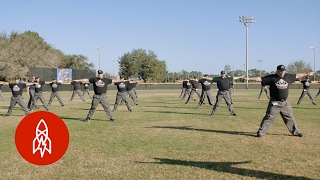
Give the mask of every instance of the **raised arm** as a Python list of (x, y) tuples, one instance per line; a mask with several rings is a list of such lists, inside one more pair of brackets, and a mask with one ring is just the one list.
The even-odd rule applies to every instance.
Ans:
[(296, 76), (297, 80), (298, 79), (302, 78), (306, 76), (313, 76), (314, 74), (314, 72), (311, 72), (307, 73), (297, 73)]
[(253, 77), (249, 78), (243, 77), (243, 79), (248, 80), (250, 80), (260, 82), (262, 81), (261, 77)]
[(72, 80), (75, 82), (88, 83), (90, 83), (88, 78), (83, 78), (85, 79)]
[(244, 76), (234, 76), (233, 79), (235, 80), (246, 77)]

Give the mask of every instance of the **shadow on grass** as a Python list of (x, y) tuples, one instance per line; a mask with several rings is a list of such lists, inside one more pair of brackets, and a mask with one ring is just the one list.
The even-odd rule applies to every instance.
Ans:
[(210, 114), (211, 113), (205, 114), (199, 113), (187, 112), (183, 112), (169, 111), (142, 111), (145, 112), (157, 113), (172, 114), (187, 114), (198, 115), (209, 116)]
[(310, 178), (298, 176), (286, 175), (282, 174), (278, 174), (271, 172), (266, 172), (258, 170), (247, 169), (243, 168), (233, 167), (233, 165), (244, 164), (251, 163), (251, 161), (235, 162), (218, 162), (194, 161), (180, 160), (164, 158), (153, 158), (157, 161), (161, 161), (159, 162), (136, 162), (138, 163), (159, 164), (178, 165), (182, 166), (186, 166), (202, 168), (219, 172), (223, 172), (233, 174), (249, 177), (263, 179), (278, 179), (285, 180), (283, 179), (298, 180), (311, 180)]
[[(85, 122), (86, 118), (85, 116), (85, 118), (71, 117), (60, 117), (61, 119), (66, 120), (70, 120), (81, 121)], [(112, 122), (110, 120), (106, 119), (92, 119), (89, 121), (109, 121)]]
[(222, 133), (226, 134), (239, 135), (250, 136), (254, 137), (256, 134), (257, 133), (247, 132), (230, 131), (217, 130), (207, 129), (192, 128), (191, 126), (153, 126), (151, 127), (145, 127), (148, 128), (156, 128), (173, 129), (185, 130), (198, 131), (207, 132)]

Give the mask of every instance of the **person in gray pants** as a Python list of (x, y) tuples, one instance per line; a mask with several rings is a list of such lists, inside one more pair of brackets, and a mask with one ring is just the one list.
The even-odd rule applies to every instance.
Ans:
[(3, 85), (4, 84), (0, 84), (0, 96), (4, 102), (5, 100), (5, 99), (3, 95), (2, 94), (1, 88)]
[[(137, 83), (137, 81), (134, 81), (129, 78), (128, 77), (128, 81), (131, 83), (128, 83), (127, 89), (127, 93), (129, 96), (130, 97), (131, 97), (135, 105), (138, 105), (138, 101), (135, 94), (133, 89), (134, 87)], [(122, 98), (121, 101), (120, 105), (123, 104), (124, 100)]]
[(92, 100), (91, 107), (88, 114), (86, 119), (85, 122), (90, 122), (91, 118), (93, 115), (98, 105), (101, 104), (104, 109), (105, 112), (112, 122), (116, 121), (115, 120), (109, 106), (108, 100), (106, 95), (107, 89), (108, 84), (111, 84), (112, 83), (112, 79), (107, 78), (103, 78), (103, 72), (102, 70), (98, 70), (98, 75), (99, 76), (88, 79), (73, 80), (76, 82), (89, 83), (93, 83), (94, 93)]
[(62, 106), (64, 106), (64, 104), (60, 96), (59, 92), (59, 88), (61, 84), (62, 83), (57, 82), (55, 78), (53, 78), (52, 82), (45, 82), (50, 84), (48, 85), (50, 85), (52, 90), (50, 98), (48, 104), (48, 106), (50, 106), (54, 98), (55, 97), (56, 97), (61, 105)]
[(83, 96), (80, 91), (80, 82), (72, 81), (71, 84), (73, 87), (73, 92), (71, 97), (69, 101), (70, 102), (72, 101), (76, 93), (77, 94), (78, 94), (82, 101), (86, 101), (85, 100)]
[(292, 107), (288, 99), (289, 90), (290, 84), (292, 84), (296, 79), (301, 78), (307, 75), (311, 77), (314, 73), (313, 72), (307, 73), (290, 74), (286, 73), (284, 65), (279, 65), (275, 74), (268, 75), (262, 78), (258, 77), (254, 78), (245, 78), (251, 80), (260, 81), (266, 85), (269, 85), (270, 89), (270, 98), (266, 112), (265, 116), (263, 118), (259, 128), (257, 132), (256, 137), (261, 137), (265, 135), (268, 131), (279, 113), (280, 114), (290, 133), (295, 136), (302, 137), (303, 135), (298, 128), (297, 124), (292, 112)]
[(208, 101), (210, 106), (213, 107), (212, 94), (210, 91), (211, 89), (211, 85), (213, 81), (212, 78), (208, 77), (208, 76), (206, 73), (203, 78), (199, 80), (199, 84), (200, 83), (202, 87), (202, 91), (197, 108), (197, 109), (201, 108), (201, 107), (204, 103), (205, 98), (207, 97)]
[(82, 97), (83, 96), (84, 96), (85, 94), (86, 92), (91, 100), (92, 98), (89, 91), (89, 83), (83, 83), (84, 88), (83, 93)]
[(269, 100), (270, 98), (268, 94), (268, 90), (267, 92), (268, 89), (266, 85), (261, 84), (261, 88), (260, 93), (258, 97), (259, 100), (262, 94), (264, 90), (264, 92), (265, 92), (267, 97), (268, 97)]
[(299, 99), (297, 103), (298, 106), (301, 102), (303, 98), (306, 94), (308, 95), (313, 104), (313, 105), (317, 105), (316, 104), (311, 94), (310, 89), (310, 83), (311, 83), (309, 78), (307, 75), (306, 80), (301, 81), (301, 82), (303, 85), (303, 90)]
[(35, 94), (33, 100), (33, 106), (31, 106), (31, 110), (32, 110), (37, 107), (36, 103), (39, 98), (41, 102), (46, 110), (49, 111), (49, 109), (48, 105), (47, 105), (42, 92), (42, 88), (45, 83), (46, 85), (46, 82), (40, 80), (40, 77), (36, 77), (35, 92)]
[[(27, 107), (30, 111), (32, 106), (33, 107), (34, 106), (33, 102), (35, 90), (35, 86), (36, 85), (32, 84), (28, 86), (27, 89), (29, 96), (29, 100), (27, 106)], [(35, 81), (35, 76), (32, 76), (32, 80), (29, 80), (29, 82), (34, 83)], [(35, 106), (36, 109), (38, 109), (38, 106)]]
[(129, 85), (130, 82), (128, 80), (124, 80), (124, 77), (122, 76), (120, 76), (120, 80), (118, 81), (114, 81), (114, 83), (117, 87), (118, 92), (117, 93), (116, 99), (113, 110), (111, 111), (114, 112), (117, 110), (118, 105), (121, 101), (122, 98), (126, 104), (127, 108), (131, 113), (132, 109), (128, 100), (128, 95), (126, 90), (128, 85)]

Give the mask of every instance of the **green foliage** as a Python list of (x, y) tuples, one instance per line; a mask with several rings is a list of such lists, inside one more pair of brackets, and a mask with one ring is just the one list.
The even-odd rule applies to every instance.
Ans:
[(120, 70), (119, 74), (126, 77), (137, 77), (140, 79), (144, 80), (144, 82), (166, 82), (167, 80), (168, 73), (166, 69), (166, 65), (165, 61), (157, 60), (157, 56), (154, 52), (149, 50), (147, 53), (146, 50), (142, 49), (135, 49), (130, 53), (126, 53), (121, 57), (118, 59)]
[(59, 65), (59, 67), (69, 68), (76, 69), (85, 69), (94, 68), (94, 67), (93, 63), (88, 63), (88, 58), (86, 56), (79, 54), (81, 55), (77, 55), (73, 54), (74, 55), (65, 55), (63, 58), (63, 59)]
[(311, 72), (313, 71), (311, 67), (311, 64), (306, 62), (302, 60), (298, 60), (288, 64), (286, 68), (286, 71), (290, 73), (306, 73)]

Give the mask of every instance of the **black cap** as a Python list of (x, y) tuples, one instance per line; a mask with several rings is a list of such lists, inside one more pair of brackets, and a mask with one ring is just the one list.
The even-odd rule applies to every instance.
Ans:
[(37, 76), (36, 75), (35, 79), (41, 78)]
[(204, 74), (204, 77), (208, 76), (208, 74)]
[(56, 80), (54, 77), (52, 80)]
[(285, 66), (283, 65), (278, 65), (277, 68), (277, 70), (285, 70)]
[(225, 74), (225, 71), (221, 71), (221, 74)]
[(103, 74), (103, 71), (102, 70), (98, 70), (98, 74)]
[(197, 76), (194, 76), (194, 78), (197, 78)]
[(308, 75), (306, 78), (307, 79), (309, 79)]
[(15, 78), (16, 80), (21, 78), (17, 76)]
[(120, 79), (125, 78), (122, 76), (120, 76)]

